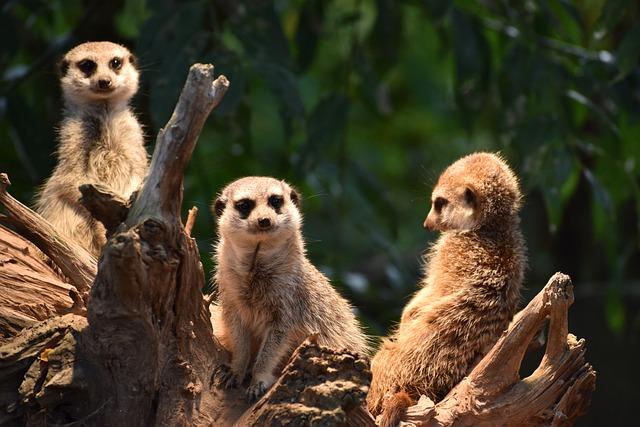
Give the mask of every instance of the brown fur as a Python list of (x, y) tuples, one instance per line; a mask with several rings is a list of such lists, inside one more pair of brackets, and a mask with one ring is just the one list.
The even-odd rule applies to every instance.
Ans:
[[(281, 364), (309, 334), (318, 333), (317, 342), (321, 345), (363, 353), (367, 352), (367, 342), (349, 304), (330, 284), (327, 278), (314, 267), (306, 257), (301, 231), (301, 216), (298, 206), (298, 194), (286, 182), (267, 177), (246, 177), (229, 184), (221, 193), (214, 206), (218, 219), (219, 240), (216, 249), (217, 269), (215, 279), (219, 291), (218, 312), (213, 318), (215, 333), (232, 354), (231, 372), (222, 381), (224, 386), (230, 387), (242, 382), (247, 375), (251, 374), (251, 383), (247, 391), (249, 400), (257, 398), (274, 382)], [(243, 201), (255, 205), (245, 215), (241, 209)], [(274, 207), (270, 201), (273, 196), (281, 197), (281, 207)], [(271, 225), (265, 229), (259, 226), (259, 220), (268, 220)]]
[[(128, 106), (129, 99), (136, 93), (138, 86), (138, 73), (133, 63), (134, 58), (125, 47), (109, 42), (92, 42), (82, 44), (69, 51), (61, 62), (61, 83), (65, 104), (64, 117), (59, 130), (58, 162), (51, 177), (47, 180), (37, 198), (36, 209), (46, 219), (64, 236), (74, 241), (97, 256), (106, 240), (104, 227), (93, 219), (85, 208), (79, 204), (80, 193), (78, 187), (83, 184), (98, 183), (127, 199), (141, 184), (147, 172), (147, 154), (145, 149), (142, 128)], [(93, 61), (96, 69), (89, 76), (80, 69), (82, 61)], [(111, 90), (99, 90), (99, 80), (111, 81)], [(117, 57), (123, 65), (116, 71), (108, 64)]]
[(406, 413), (406, 409), (413, 404), (413, 400), (404, 390), (399, 392), (385, 395), (382, 405), (382, 414), (377, 422), (380, 427), (396, 427)]
[[(424, 226), (442, 231), (441, 236), (425, 256), (425, 272), (420, 289), (403, 310), (401, 322), (391, 338), (384, 341), (372, 361), (372, 384), (367, 400), (370, 411), (375, 415), (383, 412), (382, 419), (391, 418), (399, 412), (403, 413), (406, 400), (397, 397), (388, 405), (382, 404), (386, 393), (407, 393), (414, 404), (422, 394), (437, 402), (442, 399), (473, 367), (495, 343), (514, 315), (520, 299), (520, 292), (526, 260), (526, 252), (519, 225), (518, 213), (521, 203), (521, 195), (517, 178), (500, 157), (489, 153), (476, 153), (460, 159), (447, 168), (440, 177), (432, 195), (432, 207)], [(399, 408), (394, 407), (393, 401), (398, 401)]]

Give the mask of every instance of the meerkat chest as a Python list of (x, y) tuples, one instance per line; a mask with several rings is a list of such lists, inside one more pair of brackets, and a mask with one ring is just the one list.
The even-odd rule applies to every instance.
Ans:
[(271, 274), (267, 271), (258, 269), (247, 276), (245, 284), (234, 297), (235, 305), (242, 308), (239, 313), (243, 323), (257, 334), (273, 323), (281, 321), (289, 316), (294, 308), (295, 290), (292, 284), (292, 278), (286, 275)]
[(85, 167), (87, 174), (95, 177), (122, 195), (127, 196), (139, 186), (147, 169), (146, 151), (143, 144), (143, 134), (139, 124), (128, 110), (123, 112), (83, 117), (80, 122), (82, 138), (82, 142), (86, 147)]

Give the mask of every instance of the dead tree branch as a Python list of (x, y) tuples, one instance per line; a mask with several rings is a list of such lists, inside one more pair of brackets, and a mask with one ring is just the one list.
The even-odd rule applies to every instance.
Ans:
[(11, 225), (15, 226), (18, 232), (32, 242), (58, 266), (63, 273), (68, 278), (81, 294), (87, 295), (96, 274), (96, 260), (88, 251), (72, 242), (68, 241), (58, 234), (56, 230), (42, 217), (15, 199), (7, 191), (7, 187), (11, 185), (7, 174), (0, 172), (0, 202), (5, 208), (9, 214)]
[(0, 283), (1, 287), (0, 298), (0, 338), (7, 338), (15, 335), (23, 329), (48, 318), (69, 313), (83, 314), (86, 312), (83, 301), (78, 291), (73, 285), (66, 283), (64, 278), (60, 276), (44, 261), (45, 257), (37, 247), (12, 231), (0, 225)]
[[(516, 317), (508, 329), (492, 349), (465, 379), (460, 382), (437, 406), (430, 400), (423, 397), (416, 406), (409, 408), (403, 426), (454, 426), (506, 424), (513, 425), (569, 425), (579, 416), (585, 413), (590, 403), (590, 397), (595, 387), (595, 371), (585, 360), (585, 342), (568, 333), (567, 311), (573, 300), (573, 290), (570, 277), (557, 272), (542, 290)], [(520, 379), (518, 373), (525, 351), (548, 317), (550, 318), (549, 335), (545, 354), (538, 368), (528, 378)]]

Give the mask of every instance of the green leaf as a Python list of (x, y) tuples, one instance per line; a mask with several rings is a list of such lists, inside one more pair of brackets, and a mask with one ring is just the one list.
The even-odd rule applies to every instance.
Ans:
[(587, 180), (591, 187), (596, 203), (603, 208), (605, 212), (609, 218), (613, 218), (614, 214), (614, 207), (611, 196), (605, 187), (601, 183), (591, 170), (584, 168), (583, 170), (583, 174)]
[(120, 34), (128, 38), (134, 39), (138, 37), (141, 29), (145, 21), (150, 17), (151, 13), (146, 4), (146, 0), (126, 0), (121, 12), (116, 17), (116, 26)]
[(608, 0), (605, 1), (599, 18), (595, 26), (595, 29), (592, 36), (597, 40), (601, 40), (612, 31), (614, 27), (622, 17), (629, 6), (632, 3), (631, 0)]
[(334, 92), (320, 100), (310, 115), (307, 122), (307, 128), (308, 138), (301, 150), (300, 156), (298, 162), (300, 169), (308, 172), (320, 159), (318, 155), (321, 152), (325, 153), (325, 158), (329, 157), (328, 152), (332, 147), (342, 142), (344, 137), (344, 133), (347, 122), (348, 108), (348, 103), (346, 97), (341, 92)]
[(562, 219), (566, 206), (576, 190), (580, 175), (581, 169), (580, 163), (576, 160), (570, 151), (556, 140), (555, 143), (549, 142), (539, 148), (538, 152), (533, 154), (527, 161), (525, 169), (532, 184), (539, 188), (542, 192), (549, 221), (549, 227), (552, 234), (557, 231)]
[(424, 8), (427, 13), (431, 18), (435, 20), (439, 20), (443, 18), (451, 9), (452, 2), (448, 0), (423, 0)]
[(463, 111), (467, 125), (471, 124), (472, 111), (481, 110), (484, 106), (489, 86), (491, 54), (487, 41), (478, 23), (469, 15), (454, 8), (452, 17), (455, 69), (455, 96), (457, 104)]
[(640, 25), (635, 25), (624, 37), (616, 52), (617, 65), (619, 70), (615, 80), (620, 80), (627, 76), (632, 70), (638, 66), (640, 57)]
[(321, 0), (307, 0), (304, 4), (300, 12), (296, 29), (295, 36), (297, 51), (296, 59), (301, 70), (305, 70), (309, 68), (312, 63), (316, 53), (319, 40), (322, 31), (324, 18), (325, 2)]

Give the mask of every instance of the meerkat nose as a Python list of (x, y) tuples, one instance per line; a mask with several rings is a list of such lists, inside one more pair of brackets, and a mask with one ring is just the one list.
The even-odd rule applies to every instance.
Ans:
[(98, 85), (100, 89), (107, 89), (111, 87), (111, 83), (112, 83), (110, 79), (99, 79), (98, 81)]
[(260, 228), (265, 229), (270, 227), (271, 226), (271, 222), (269, 218), (261, 218), (258, 220), (258, 224)]
[(436, 228), (436, 222), (434, 218), (432, 217), (431, 212), (430, 213), (426, 218), (423, 223), (423, 227), (428, 230), (434, 231)]

